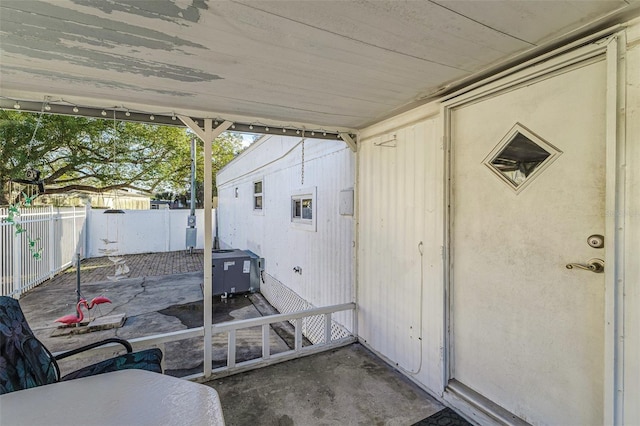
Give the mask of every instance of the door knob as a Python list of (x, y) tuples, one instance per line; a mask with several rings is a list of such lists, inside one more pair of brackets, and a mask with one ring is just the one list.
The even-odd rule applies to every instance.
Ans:
[(570, 269), (576, 268), (591, 271), (595, 273), (600, 273), (604, 272), (605, 263), (602, 259), (593, 258), (588, 261), (587, 260), (587, 264), (572, 263), (567, 264), (565, 268)]

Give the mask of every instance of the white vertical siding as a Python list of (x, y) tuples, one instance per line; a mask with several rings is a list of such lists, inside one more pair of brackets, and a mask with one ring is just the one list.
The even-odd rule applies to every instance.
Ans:
[[(305, 139), (304, 184), (302, 180), (302, 147), (300, 137), (269, 136), (261, 140), (218, 174), (219, 209), (218, 213), (220, 242), (231, 247), (251, 250), (265, 258), (265, 271), (314, 307), (353, 301), (353, 274), (354, 239), (353, 216), (340, 216), (338, 206), (340, 191), (354, 186), (355, 172), (355, 156), (342, 141)], [(316, 219), (316, 230), (312, 231), (293, 226), (291, 222), (291, 196), (300, 190), (316, 188), (316, 204), (314, 208)], [(253, 181), (263, 179), (263, 212), (253, 212)], [(348, 314), (340, 314), (334, 319), (350, 329), (352, 325)], [(302, 267), (302, 274), (297, 274), (292, 269), (297, 266)]]
[[(442, 117), (426, 108), (412, 111), (362, 131), (358, 155), (358, 225), (357, 276), (358, 332), (364, 343), (401, 369), (408, 376), (436, 394), (440, 394), (444, 386), (442, 352), (444, 345), (444, 264), (443, 260), (445, 199), (444, 154), (442, 150)], [(640, 215), (640, 20), (635, 20), (627, 28), (627, 50), (624, 58), (626, 78), (625, 84), (626, 104), (620, 115), (625, 120), (626, 144), (625, 180), (626, 184), (625, 210), (606, 213), (624, 216), (625, 235), (624, 258), (624, 352), (618, 362), (623, 362), (624, 408), (621, 424), (640, 424), (640, 407), (637, 403), (640, 389)], [(394, 133), (396, 137), (395, 148), (375, 145), (390, 139)], [(424, 244), (423, 264), (417, 246), (421, 240)]]
[[(357, 275), (358, 333), (363, 342), (434, 394), (442, 394), (444, 366), (443, 362), (445, 305), (443, 248), (445, 231), (444, 172), (444, 153), (442, 149), (442, 118), (438, 113), (437, 104), (419, 108), (363, 130), (359, 141), (357, 187)], [(337, 215), (338, 192), (352, 185), (353, 155), (342, 146), (315, 151), (308, 147), (304, 186), (300, 182), (300, 139), (273, 137), (244, 154), (244, 160), (235, 162), (218, 175), (220, 186), (220, 237), (232, 246), (254, 250), (266, 258), (268, 273), (315, 306), (351, 300), (351, 219)], [(607, 213), (625, 216), (624, 279), (624, 352), (619, 362), (623, 362), (624, 406), (624, 424), (640, 424), (640, 361), (640, 178), (640, 21), (636, 20), (627, 31), (625, 105), (626, 161), (624, 171), (627, 188), (625, 211)], [(293, 229), (288, 222), (290, 192), (310, 185), (318, 187), (318, 231), (314, 233)], [(251, 187), (253, 180), (261, 178), (265, 181), (265, 210), (263, 215), (252, 214)], [(376, 145), (396, 134), (395, 147)], [(303, 275), (293, 274), (293, 266), (303, 267)], [(239, 199), (233, 197), (236, 186), (239, 190)]]
[[(360, 337), (370, 347), (382, 355), (415, 380), (436, 393), (442, 392), (441, 348), (443, 344), (443, 276), (442, 252), (443, 238), (443, 152), (441, 148), (440, 116), (431, 115), (406, 124), (391, 120), (369, 137), (364, 136), (359, 149), (358, 196), (359, 219), (358, 238), (358, 291), (357, 298), (359, 307), (358, 328)], [(395, 133), (396, 143), (377, 145), (391, 139)]]

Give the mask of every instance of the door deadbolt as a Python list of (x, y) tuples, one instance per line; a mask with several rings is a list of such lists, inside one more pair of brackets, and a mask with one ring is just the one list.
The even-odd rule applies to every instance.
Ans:
[(604, 246), (604, 235), (595, 234), (588, 237), (587, 241), (589, 245), (590, 246), (594, 248), (603, 248)]

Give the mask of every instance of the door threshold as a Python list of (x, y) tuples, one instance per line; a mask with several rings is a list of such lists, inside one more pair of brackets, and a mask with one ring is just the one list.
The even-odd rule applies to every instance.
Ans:
[[(491, 419), (500, 424), (512, 426), (531, 426), (529, 423), (500, 406), (480, 394), (467, 386), (456, 380), (452, 379), (445, 390), (445, 394), (450, 394), (454, 399), (471, 406), (471, 408), (480, 412), (483, 416)], [(480, 423), (484, 423), (479, 418)]]

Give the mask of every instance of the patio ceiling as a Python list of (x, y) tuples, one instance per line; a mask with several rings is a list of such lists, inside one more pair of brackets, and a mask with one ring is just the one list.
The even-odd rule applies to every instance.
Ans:
[(0, 94), (5, 108), (17, 101), (43, 101), (45, 97), (67, 109), (77, 105), (170, 115), (174, 112), (199, 117), (222, 118), (249, 123), (276, 123), (336, 129), (357, 129), (424, 102), (435, 94), (502, 65), (515, 62), (551, 46), (553, 41), (568, 40), (638, 15), (640, 3), (629, 0), (585, 1), (473, 1), (456, 0), (406, 1), (390, 0), (362, 1), (290, 1), (124, 0), (3, 0), (0, 4)]

